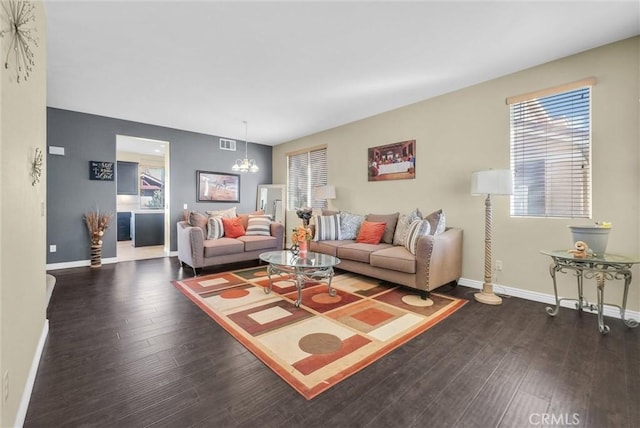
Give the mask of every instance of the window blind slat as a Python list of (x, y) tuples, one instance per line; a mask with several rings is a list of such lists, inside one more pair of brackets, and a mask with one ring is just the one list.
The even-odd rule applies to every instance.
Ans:
[(315, 187), (327, 184), (327, 155), (326, 148), (320, 148), (288, 155), (288, 210), (295, 210), (303, 207), (322, 208), (326, 208), (326, 201), (314, 201), (314, 191)]
[(511, 133), (511, 167), (514, 172), (514, 190), (511, 200), (511, 216), (521, 216), (587, 218), (591, 217), (591, 165), (590, 154), (591, 150), (590, 109), (591, 87), (583, 87), (568, 91), (514, 103), (510, 105)]

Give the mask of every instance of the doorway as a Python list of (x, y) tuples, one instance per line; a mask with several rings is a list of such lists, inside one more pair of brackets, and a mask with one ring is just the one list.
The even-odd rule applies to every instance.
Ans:
[(116, 134), (116, 183), (117, 231), (117, 258), (119, 262), (133, 260), (164, 257), (169, 255), (169, 182), (169, 142)]

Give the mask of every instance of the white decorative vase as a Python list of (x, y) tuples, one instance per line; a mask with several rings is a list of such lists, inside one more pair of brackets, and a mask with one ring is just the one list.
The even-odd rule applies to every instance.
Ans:
[(582, 241), (586, 243), (595, 256), (601, 256), (605, 254), (608, 240), (609, 233), (611, 229), (610, 227), (588, 226), (568, 226), (571, 230), (573, 242)]

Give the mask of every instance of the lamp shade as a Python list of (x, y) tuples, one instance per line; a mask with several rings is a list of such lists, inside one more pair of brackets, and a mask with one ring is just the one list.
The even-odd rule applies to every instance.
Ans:
[(477, 195), (489, 194), (496, 195), (511, 195), (513, 182), (511, 170), (491, 170), (476, 171), (472, 173), (471, 186), (471, 195)]
[(331, 185), (323, 185), (325, 186), (321, 186), (315, 187), (315, 193), (314, 195), (316, 200), (324, 200), (335, 199), (336, 195), (335, 186)]

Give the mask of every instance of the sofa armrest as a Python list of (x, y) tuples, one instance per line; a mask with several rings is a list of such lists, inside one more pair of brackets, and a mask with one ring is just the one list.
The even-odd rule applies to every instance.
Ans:
[(416, 285), (421, 289), (429, 291), (453, 281), (457, 281), (461, 277), (462, 267), (462, 243), (463, 231), (459, 228), (447, 228), (444, 232), (436, 236), (430, 235), (423, 236), (418, 239), (416, 250), (416, 260), (417, 264), (416, 281)]
[(193, 268), (199, 268), (204, 266), (204, 234), (201, 228), (197, 227), (191, 226), (185, 221), (181, 221), (177, 223), (177, 237), (178, 257), (180, 261), (187, 264)]
[(280, 223), (275, 222), (271, 222), (270, 227), (270, 234), (277, 239), (278, 244), (278, 249), (282, 250), (284, 247), (284, 225)]

